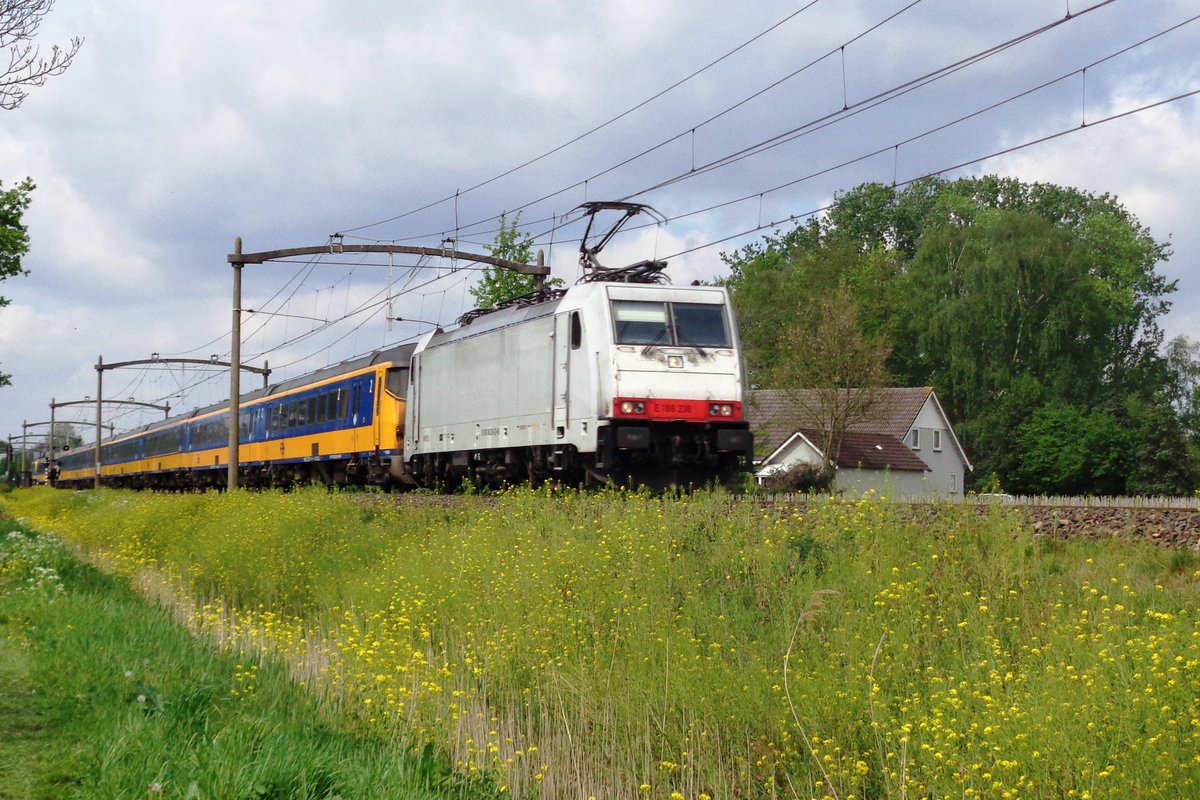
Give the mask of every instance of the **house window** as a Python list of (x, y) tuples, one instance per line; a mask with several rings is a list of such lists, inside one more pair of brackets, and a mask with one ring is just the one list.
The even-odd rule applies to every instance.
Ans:
[(950, 489), (953, 493), (957, 491), (957, 475), (954, 473), (950, 473), (949, 477), (950, 481)]
[(913, 449), (920, 449), (920, 431), (916, 427), (910, 430), (910, 447)]
[(941, 451), (942, 447), (942, 430), (933, 430), (933, 451)]

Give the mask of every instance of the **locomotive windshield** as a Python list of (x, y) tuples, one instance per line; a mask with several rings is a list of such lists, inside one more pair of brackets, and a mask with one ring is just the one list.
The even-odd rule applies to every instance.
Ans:
[(616, 342), (620, 344), (641, 345), (668, 345), (728, 348), (732, 346), (730, 334), (723, 305), (690, 303), (674, 303), (614, 300), (612, 304)]

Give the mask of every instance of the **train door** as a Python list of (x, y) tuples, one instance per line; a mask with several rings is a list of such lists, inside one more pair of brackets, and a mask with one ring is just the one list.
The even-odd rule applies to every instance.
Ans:
[(555, 317), (554, 350), (554, 417), (555, 439), (563, 439), (568, 435), (574, 418), (584, 411), (582, 388), (586, 373), (586, 365), (582, 359), (582, 325), (579, 310)]
[(406, 407), (406, 415), (411, 414), (411, 418), (406, 425), (404, 448), (407, 456), (413, 452), (420, 449), (421, 442), (420, 433), (420, 410), (421, 394), (419, 390), (420, 358), (414, 354), (410, 361), (410, 383), (407, 394), (408, 400)]
[(565, 438), (570, 424), (570, 314), (560, 314), (555, 317), (554, 347), (553, 416), (554, 437), (557, 441)]
[(381, 444), (381, 404), (385, 393), (383, 389), (384, 384), (381, 379), (382, 371), (378, 371), (367, 378), (373, 394), (372, 406), (373, 410), (372, 419), (373, 445), (377, 450)]

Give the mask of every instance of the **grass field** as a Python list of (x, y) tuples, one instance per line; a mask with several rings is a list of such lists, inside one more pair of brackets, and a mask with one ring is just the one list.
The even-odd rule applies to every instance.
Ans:
[(1071, 542), (1034, 538), (1007, 509), (947, 508), (920, 520), (882, 499), (824, 500), (796, 510), (734, 503), (721, 494), (662, 499), (627, 493), (593, 495), (519, 490), (494, 498), (393, 498), (325, 493), (176, 495), (28, 490), (0, 498), (10, 514), (59, 537), (176, 610), (192, 628), (229, 647), (252, 648), (280, 660), (322, 713), (353, 720), (356, 733), (404, 752), (440, 752), (464, 779), (518, 797), (577, 798), (1006, 798), (1197, 797), (1200, 788), (1200, 555), (1126, 542)]
[(350, 733), (314, 708), (313, 696), (294, 686), (284, 668), (251, 654), (219, 653), (110, 577), (78, 562), (58, 543), (0, 519), (0, 800), (79, 798), (222, 798), (271, 799), (355, 797), (418, 800), (489, 796), (455, 784), (439, 766), (398, 751), (386, 738)]

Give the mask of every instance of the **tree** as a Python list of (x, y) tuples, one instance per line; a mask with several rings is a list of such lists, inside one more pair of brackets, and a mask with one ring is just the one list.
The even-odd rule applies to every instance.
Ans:
[(729, 288), (738, 317), (739, 329), (751, 385), (765, 385), (772, 379), (771, 372), (783, 361), (792, 359), (792, 350), (784, 346), (780, 333), (796, 324), (807, 324), (810, 311), (832, 292), (842, 293), (853, 298), (856, 316), (863, 332), (870, 337), (886, 329), (904, 292), (905, 279), (900, 261), (882, 247), (863, 250), (830, 238), (815, 220), (781, 236), (766, 238), (764, 247), (749, 246), (736, 254), (721, 254), (732, 273), (723, 283)]
[(827, 215), (723, 257), (732, 272), (728, 281), (739, 316), (751, 383), (760, 382), (786, 353), (778, 334), (809, 314), (821, 296), (839, 287), (853, 290), (863, 334), (884, 336), (892, 347), (887, 367), (899, 385), (933, 385), (976, 467), (977, 479), (1007, 481), (1015, 476), (1023, 454), (1016, 445), (1018, 430), (1048, 403), (1103, 414), (1131, 425), (1159, 427), (1146, 433), (1162, 469), (1179, 440), (1181, 415), (1161, 414), (1170, 373), (1159, 353), (1163, 338), (1158, 323), (1176, 286), (1155, 271), (1171, 252), (1113, 197), (1056, 186), (988, 176), (955, 180), (927, 178), (901, 189), (870, 183), (839, 196)]
[(865, 335), (860, 327), (858, 306), (848, 288), (831, 290), (817, 301), (809, 317), (796, 320), (779, 336), (784, 353), (770, 371), (770, 385), (785, 392), (800, 413), (799, 424), (814, 431), (820, 438), (819, 446), (830, 470), (836, 464), (845, 435), (852, 426), (865, 420), (879, 388), (886, 386), (888, 378), (885, 365), (891, 347), (881, 334)]
[(1035, 378), (1054, 397), (1067, 402), (1096, 401), (1116, 365), (1129, 359), (1113, 332), (1127, 322), (1128, 309), (1115, 308), (1111, 288), (1098, 280), (1086, 252), (1071, 232), (1055, 227), (1045, 218), (1026, 212), (986, 210), (969, 226), (945, 226), (926, 233), (910, 266), (911, 305), (905, 321), (910, 349), (903, 368), (916, 385), (935, 385), (946, 410), (957, 419), (971, 419), (983, 414), (1019, 375)]
[(54, 0), (0, 0), (0, 47), (9, 51), (9, 65), (0, 77), (0, 109), (13, 110), (20, 106), (27, 95), (27, 88), (43, 86), (49, 77), (60, 75), (69, 67), (82, 45), (82, 37), (73, 37), (65, 50), (53, 44), (49, 59), (41, 57), (39, 47), (33, 43), (44, 17), (52, 10)]
[(1019, 463), (1008, 485), (1010, 490), (1026, 494), (1060, 494), (1083, 495), (1123, 494), (1126, 490), (1125, 479), (1131, 464), (1130, 435), (1116, 418), (1102, 412), (1085, 410), (1071, 405), (1048, 404), (1039, 409), (1018, 430)]
[(56, 452), (79, 447), (82, 443), (82, 437), (77, 434), (73, 425), (66, 422), (56, 422), (42, 441), (41, 448), (47, 452)]
[[(486, 267), (479, 282), (469, 288), (478, 308), (494, 308), (513, 299), (534, 292), (537, 286), (537, 276), (525, 275), (497, 266)], [(526, 264), (534, 263), (533, 238), (529, 234), (520, 232), (518, 225), (520, 217), (519, 213), (508, 223), (506, 214), (501, 213), (500, 226), (493, 244), (484, 246), (491, 256)], [(546, 280), (546, 287), (563, 286), (563, 280), (556, 278)]]
[(1189, 442), (1188, 432), (1170, 403), (1161, 398), (1157, 400), (1129, 396), (1122, 405), (1111, 413), (1128, 433), (1130, 443), (1128, 471), (1124, 480), (1124, 494), (1145, 496), (1190, 494), (1197, 486), (1200, 479), (1200, 461), (1194, 445)]
[[(6, 191), (0, 182), (0, 283), (10, 277), (27, 274), (22, 268), (21, 259), (29, 251), (29, 239), (27, 230), (22, 221), (23, 215), (30, 203), (30, 195), (35, 186), (28, 178), (16, 186)], [(0, 373), (0, 386), (8, 385), (10, 381), (9, 375)], [(8, 300), (0, 295), (0, 309), (9, 304)]]
[(1167, 366), (1170, 372), (1170, 382), (1168, 386), (1168, 398), (1181, 418), (1192, 442), (1200, 447), (1200, 341), (1194, 341), (1185, 336), (1177, 336), (1167, 344), (1165, 357)]

